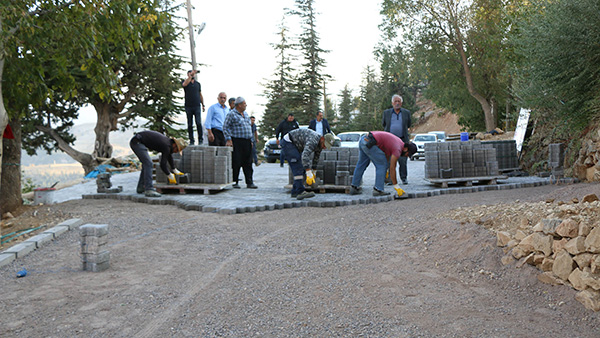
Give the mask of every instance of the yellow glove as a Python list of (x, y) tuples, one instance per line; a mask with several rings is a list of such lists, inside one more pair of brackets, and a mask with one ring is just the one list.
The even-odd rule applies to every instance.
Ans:
[(314, 184), (315, 182), (314, 174), (313, 174), (312, 170), (307, 170), (306, 173), (306, 184), (309, 185), (309, 186)]
[(183, 175), (185, 174), (181, 172), (177, 169), (174, 169), (173, 172), (173, 174), (178, 175)]
[(175, 178), (174, 174), (172, 173), (168, 175), (168, 180), (169, 184), (177, 184), (177, 180)]
[(403, 189), (401, 188), (399, 184), (396, 184), (395, 183), (394, 188), (398, 195), (398, 197), (400, 197), (405, 193)]

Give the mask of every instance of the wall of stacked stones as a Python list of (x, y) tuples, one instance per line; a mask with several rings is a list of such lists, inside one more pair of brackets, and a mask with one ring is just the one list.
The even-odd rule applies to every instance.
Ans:
[[(321, 152), (317, 166), (316, 175), (318, 179), (322, 181), (322, 184), (327, 185), (347, 186), (351, 185), (354, 170), (358, 161), (359, 149), (357, 148), (333, 147), (332, 148)], [(290, 168), (289, 173), (289, 184), (293, 184), (293, 175)]]
[(557, 285), (567, 285), (579, 291), (576, 295), (576, 299), (589, 309), (600, 311), (600, 202), (595, 194), (584, 196), (581, 202), (567, 204), (563, 203), (554, 204), (548, 212), (549, 218), (541, 219), (532, 229), (522, 229), (512, 233), (505, 231), (497, 232), (497, 245), (504, 248), (507, 255), (503, 259), (505, 264), (509, 263), (513, 258), (521, 261), (520, 265), (527, 264), (533, 265), (543, 272), (538, 278), (542, 282)]
[(573, 176), (582, 180), (593, 181), (600, 181), (600, 127), (596, 127), (583, 138), (578, 157), (572, 168), (573, 168)]
[(488, 143), (475, 140), (462, 142), (458, 141), (454, 142), (434, 142), (425, 144), (425, 178), (454, 178), (495, 176), (499, 175), (498, 152), (494, 143)]
[[(188, 175), (188, 183), (213, 184), (226, 184), (233, 181), (232, 164), (232, 147), (222, 146), (214, 146), (192, 145), (187, 147), (183, 150), (181, 155), (177, 154), (173, 155), (175, 168)], [(167, 177), (160, 168), (159, 163), (154, 163), (157, 183), (167, 183)]]

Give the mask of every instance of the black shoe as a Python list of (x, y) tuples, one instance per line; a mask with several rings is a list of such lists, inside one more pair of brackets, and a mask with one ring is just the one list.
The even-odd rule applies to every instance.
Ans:
[(284, 167), (284, 164), (282, 163), (281, 162), (280, 167)]
[(302, 200), (306, 198), (311, 198), (315, 196), (315, 193), (313, 192), (303, 191), (302, 193), (298, 194), (296, 198), (299, 200)]
[(296, 193), (297, 194), (292, 193), (294, 194), (291, 194), (291, 198), (295, 198), (299, 195)]
[(236, 189), (240, 189), (240, 186), (237, 182), (233, 184), (232, 187)]
[(407, 179), (402, 179), (402, 183), (405, 185), (407, 185), (408, 184)]
[(381, 196), (386, 196), (391, 194), (390, 192), (382, 191), (378, 190), (374, 188), (373, 191), (373, 195), (374, 197)]
[(253, 183), (249, 184), (247, 184), (247, 188), (250, 189), (257, 189), (258, 187)]
[(351, 186), (349, 193), (351, 195), (358, 195), (362, 193), (362, 188), (358, 187)]

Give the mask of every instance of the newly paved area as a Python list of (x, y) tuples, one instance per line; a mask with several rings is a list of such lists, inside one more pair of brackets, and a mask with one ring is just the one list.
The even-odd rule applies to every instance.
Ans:
[[(313, 198), (298, 201), (290, 196), (289, 190), (284, 188), (288, 183), (288, 168), (287, 164), (282, 168), (278, 163), (273, 164), (265, 163), (254, 169), (254, 180), (259, 189), (247, 189), (241, 180), (242, 189), (228, 189), (208, 195), (198, 194), (165, 194), (160, 198), (147, 198), (135, 192), (136, 185), (140, 172), (113, 175), (111, 179), (113, 187), (122, 186), (123, 192), (115, 194), (98, 194), (95, 180), (71, 187), (56, 191), (53, 199), (57, 203), (73, 199), (86, 198), (107, 198), (125, 200), (130, 200), (143, 203), (176, 205), (184, 209), (231, 214), (307, 206), (316, 207), (330, 207), (354, 204), (379, 203), (393, 200), (393, 196), (372, 197), (372, 189), (375, 177), (375, 170), (372, 164), (368, 167), (363, 179), (363, 194), (354, 196), (339, 192), (319, 194)], [(510, 177), (504, 180), (500, 180), (496, 185), (453, 186), (443, 189), (424, 180), (424, 167), (425, 161), (408, 161), (409, 185), (402, 185), (408, 198), (414, 198), (448, 194), (467, 193), (481, 191), (511, 189), (543, 185), (549, 183), (548, 179), (535, 176), (525, 177)], [(386, 190), (392, 192), (392, 187), (387, 185)]]

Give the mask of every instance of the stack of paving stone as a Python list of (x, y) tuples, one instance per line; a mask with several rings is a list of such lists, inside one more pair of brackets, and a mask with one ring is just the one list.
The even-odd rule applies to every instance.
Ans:
[(442, 179), (495, 176), (499, 175), (498, 164), (496, 157), (496, 149), (491, 145), (483, 143), (479, 141), (467, 141), (465, 142), (434, 142), (425, 144), (425, 178)]
[[(332, 147), (332, 148), (321, 152), (317, 166), (316, 175), (323, 185), (350, 186), (352, 181), (354, 170), (358, 161), (359, 148)], [(293, 175), (290, 168), (289, 173), (289, 183), (293, 185)]]
[(80, 237), (81, 235), (80, 249), (82, 268), (85, 271), (97, 272), (106, 270), (109, 267), (110, 251), (106, 250), (108, 239), (108, 225), (104, 224), (87, 224), (80, 227)]
[[(182, 172), (186, 174), (187, 183), (216, 184), (226, 184), (233, 181), (232, 162), (232, 147), (221, 147), (197, 145), (192, 145), (187, 147), (183, 150), (182, 155), (176, 154), (173, 155), (175, 166)], [(167, 183), (167, 178), (158, 165), (156, 168), (156, 174), (157, 182), (162, 183)]]
[(555, 143), (549, 145), (549, 160), (548, 164), (554, 177), (560, 177), (564, 176), (564, 153), (565, 151), (563, 143)]
[(511, 169), (515, 169), (519, 168), (518, 157), (517, 155), (516, 142), (515, 140), (500, 140), (496, 141), (484, 141), (481, 143), (488, 145), (492, 145), (496, 150), (496, 154), (498, 165), (499, 170)]
[(97, 185), (97, 192), (100, 193), (118, 193), (122, 191), (122, 186), (118, 186), (117, 188), (111, 188), (112, 184), (110, 180), (111, 174), (109, 173), (102, 173), (97, 175), (96, 181)]

